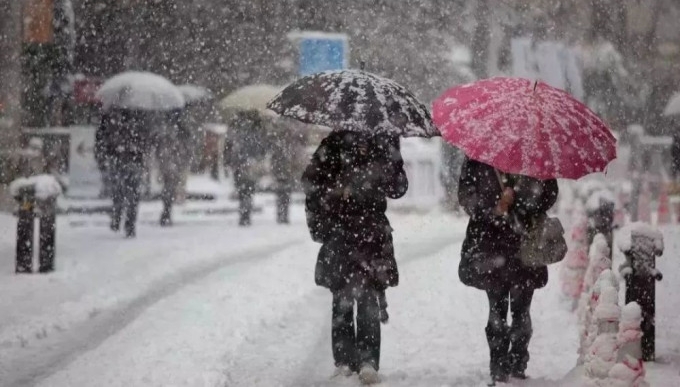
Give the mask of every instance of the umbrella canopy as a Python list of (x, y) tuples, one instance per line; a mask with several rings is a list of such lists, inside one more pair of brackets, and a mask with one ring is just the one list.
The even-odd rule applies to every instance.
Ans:
[(414, 97), (410, 91), (393, 81), (367, 72), (356, 70), (342, 70), (313, 74), (302, 78), (287, 87), (268, 104), (269, 108), (281, 115), (297, 119), (303, 122), (331, 127), (337, 130), (364, 131), (377, 134), (382, 133), (408, 137), (429, 137), (438, 136), (439, 132), (432, 122), (428, 109)]
[(139, 110), (162, 111), (183, 108), (185, 104), (185, 100), (178, 88), (165, 78), (159, 75), (147, 72), (139, 72), (132, 71), (119, 74), (109, 79), (103, 83), (96, 93), (96, 97), (101, 101), (103, 109), (119, 108)]
[(664, 110), (663, 114), (666, 116), (671, 116), (680, 115), (680, 93), (675, 93), (671, 98), (667, 104)]
[(282, 87), (264, 84), (257, 84), (243, 87), (233, 92), (220, 101), (219, 106), (223, 109), (228, 110), (232, 109), (237, 110), (257, 110), (264, 111), (266, 108), (267, 102), (276, 96), (281, 91)]
[(212, 99), (213, 95), (211, 91), (205, 87), (191, 84), (185, 84), (177, 86), (185, 100), (187, 104), (190, 103), (205, 101)]
[(480, 81), (446, 90), (433, 104), (434, 121), (440, 129), (445, 140), (464, 151), (468, 157), (490, 165), (506, 173), (521, 174), (541, 179), (558, 178), (576, 179), (591, 173), (605, 170), (609, 162), (616, 158), (616, 140), (604, 122), (586, 106), (564, 91), (550, 86), (542, 82), (534, 82), (526, 79), (497, 77)]

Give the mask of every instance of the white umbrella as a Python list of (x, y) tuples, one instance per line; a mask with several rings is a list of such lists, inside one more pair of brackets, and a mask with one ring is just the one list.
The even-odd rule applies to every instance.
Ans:
[(129, 71), (117, 75), (104, 82), (97, 92), (96, 97), (101, 101), (103, 109), (107, 110), (114, 107), (120, 108), (144, 110), (169, 110), (183, 108), (185, 104), (185, 100), (179, 89), (167, 79), (159, 75), (148, 72), (143, 72)]
[(266, 110), (266, 104), (278, 94), (282, 89), (282, 87), (264, 84), (257, 84), (243, 87), (233, 92), (223, 99), (221, 101), (219, 105), (223, 109), (227, 110), (231, 109), (254, 110), (258, 110), (262, 111)]
[(187, 103), (191, 103), (196, 102), (208, 100), (214, 97), (211, 91), (205, 87), (192, 84), (185, 84), (177, 86), (184, 98)]
[(675, 93), (671, 98), (667, 104), (665, 108), (663, 113), (665, 116), (669, 116), (680, 115), (680, 93)]

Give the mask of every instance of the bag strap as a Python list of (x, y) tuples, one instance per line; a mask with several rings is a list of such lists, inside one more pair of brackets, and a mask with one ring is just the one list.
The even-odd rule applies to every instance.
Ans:
[(494, 168), (494, 171), (499, 183), (501, 188), (501, 192), (503, 192), (505, 189), (506, 188), (504, 183), (503, 182), (503, 178), (501, 172), (497, 169)]

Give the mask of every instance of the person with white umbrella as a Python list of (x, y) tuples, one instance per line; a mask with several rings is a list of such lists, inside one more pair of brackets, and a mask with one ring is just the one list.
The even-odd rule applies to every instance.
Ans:
[(119, 230), (123, 214), (125, 211), (125, 234), (129, 239), (136, 236), (136, 222), (140, 196), (139, 190), (144, 170), (145, 161), (151, 145), (151, 135), (150, 126), (153, 116), (152, 112), (165, 111), (184, 108), (185, 101), (179, 90), (168, 80), (155, 74), (140, 72), (126, 72), (113, 77), (105, 82), (95, 94), (101, 103), (104, 114), (96, 134), (96, 146), (103, 155), (111, 171), (113, 202), (111, 224), (111, 229), (115, 231)]

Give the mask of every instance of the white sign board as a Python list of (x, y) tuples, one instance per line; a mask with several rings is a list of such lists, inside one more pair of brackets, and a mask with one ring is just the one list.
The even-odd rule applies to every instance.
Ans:
[(66, 195), (70, 197), (87, 198), (97, 198), (100, 192), (102, 185), (100, 172), (94, 157), (95, 137), (96, 126), (73, 126), (68, 128), (70, 135), (69, 170), (69, 187)]

